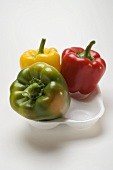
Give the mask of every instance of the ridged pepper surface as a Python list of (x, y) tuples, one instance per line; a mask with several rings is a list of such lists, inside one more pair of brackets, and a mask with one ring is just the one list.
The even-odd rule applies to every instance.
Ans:
[(79, 47), (73, 47), (65, 49), (62, 54), (61, 72), (66, 81), (66, 82), (68, 86), (69, 92), (73, 93), (78, 92), (79, 92), (82, 94), (88, 94), (94, 90), (104, 73), (106, 69), (106, 64), (104, 60), (104, 59), (101, 58), (99, 53), (95, 51), (91, 50), (92, 45), (95, 44), (95, 41), (91, 41), (85, 50), (83, 48)]
[(61, 117), (62, 115), (66, 113), (69, 107), (70, 103), (70, 97), (68, 91), (67, 85), (63, 77), (59, 71), (53, 67), (45, 63), (41, 62), (37, 62), (21, 70), (18, 75), (16, 80), (11, 84), (10, 89), (10, 102), (11, 106), (16, 112), (25, 117), (29, 119), (36, 120), (49, 120)]
[(40, 45), (39, 49), (35, 50), (31, 49), (33, 50), (28, 50), (23, 53), (20, 58), (20, 66), (22, 70), (24, 68), (31, 65), (36, 62), (44, 62), (54, 67), (59, 71), (60, 71), (60, 56), (56, 48), (44, 48), (44, 46), (46, 41), (47, 40), (43, 38), (40, 44)]

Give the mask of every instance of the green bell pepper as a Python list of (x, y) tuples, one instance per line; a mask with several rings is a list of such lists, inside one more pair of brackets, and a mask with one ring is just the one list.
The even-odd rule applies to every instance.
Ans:
[(16, 80), (11, 84), (10, 89), (10, 103), (12, 108), (18, 113), (24, 117), (34, 120), (49, 120), (61, 117), (68, 110), (70, 103), (70, 98), (66, 82), (60, 72), (58, 71), (53, 67), (45, 63), (41, 62), (36, 62), (38, 63), (32, 64), (33, 65), (27, 67), (20, 71), (18, 75)]

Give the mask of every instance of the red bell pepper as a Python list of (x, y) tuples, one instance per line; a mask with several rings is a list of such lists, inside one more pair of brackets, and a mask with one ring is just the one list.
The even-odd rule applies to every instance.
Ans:
[(73, 93), (75, 92), (79, 92), (82, 94), (88, 94), (94, 90), (97, 84), (103, 75), (106, 69), (106, 65), (105, 61), (101, 58), (98, 52), (91, 50), (92, 45), (95, 44), (95, 41), (91, 41), (84, 51), (84, 49), (83, 48), (77, 47), (73, 47), (65, 49), (62, 54), (61, 72), (67, 83), (69, 90), (69, 92)]

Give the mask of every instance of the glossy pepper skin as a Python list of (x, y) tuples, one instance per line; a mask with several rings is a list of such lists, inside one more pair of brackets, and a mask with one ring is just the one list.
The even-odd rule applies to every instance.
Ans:
[(21, 69), (22, 69), (36, 62), (44, 62), (54, 67), (59, 71), (60, 71), (60, 54), (59, 56), (58, 52), (56, 48), (44, 48), (44, 47), (46, 40), (47, 39), (42, 39), (40, 46), (38, 50), (30, 50), (26, 51), (21, 55), (20, 60), (20, 65)]
[(32, 65), (25, 68), (20, 71), (18, 75), (16, 80), (11, 84), (10, 89), (10, 103), (12, 108), (18, 113), (24, 117), (25, 117), (32, 120), (49, 120), (61, 117), (68, 110), (70, 103), (70, 98), (68, 90), (67, 85), (63, 77), (59, 71), (53, 67), (45, 63), (41, 62), (37, 62)]
[(73, 47), (65, 49), (62, 54), (61, 72), (67, 83), (69, 91), (70, 92), (72, 93), (79, 92), (82, 94), (88, 94), (94, 90), (97, 84), (103, 75), (106, 69), (106, 65), (105, 61), (101, 58), (98, 52), (91, 50), (92, 45), (95, 44), (95, 41), (91, 41), (85, 50), (83, 48), (77, 47)]

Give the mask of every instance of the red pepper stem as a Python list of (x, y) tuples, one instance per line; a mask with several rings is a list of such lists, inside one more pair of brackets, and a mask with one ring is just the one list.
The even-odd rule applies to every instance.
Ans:
[(38, 54), (42, 54), (44, 51), (44, 47), (46, 40), (47, 39), (42, 38), (41, 42), (39, 47)]
[(84, 52), (84, 54), (85, 58), (89, 58), (90, 55), (91, 57), (90, 52), (90, 51), (92, 47), (95, 43), (94, 39), (93, 42), (92, 40), (86, 48)]

